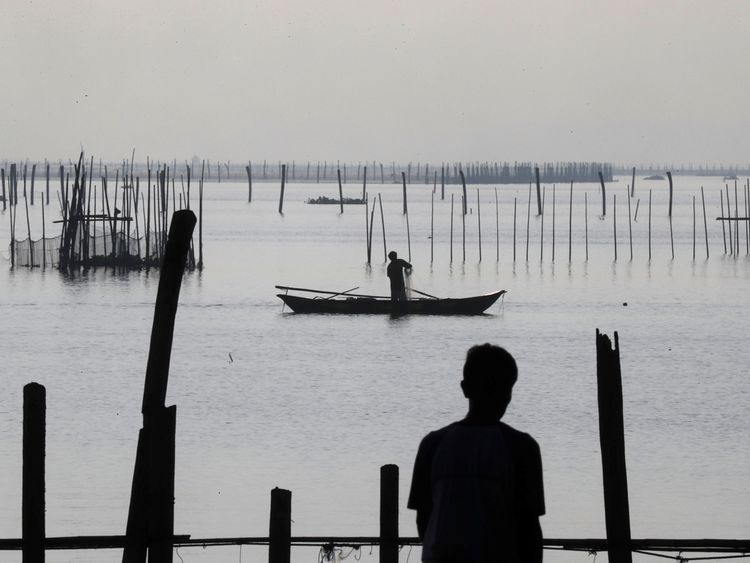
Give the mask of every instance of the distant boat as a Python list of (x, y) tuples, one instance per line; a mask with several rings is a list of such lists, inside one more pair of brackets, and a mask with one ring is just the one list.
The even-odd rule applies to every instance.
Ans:
[(657, 174), (656, 175), (652, 175), (644, 178), (646, 180), (662, 180), (666, 179), (662, 176)]
[(331, 198), (324, 196), (320, 196), (316, 198), (310, 198), (306, 200), (306, 203), (311, 204), (336, 205), (342, 203), (346, 205), (357, 204), (365, 204), (365, 200), (361, 198), (352, 198), (346, 197), (342, 200), (338, 198)]
[(724, 176), (723, 180), (738, 180), (738, 179), (737, 175), (731, 174), (733, 175)]
[(407, 314), (426, 315), (481, 315), (507, 291), (501, 290), (484, 295), (460, 298), (449, 298), (425, 297), (396, 302), (392, 302), (390, 297), (353, 294), (348, 292), (334, 292), (282, 286), (276, 286), (277, 289), (308, 292), (321, 294), (314, 297), (304, 297), (285, 293), (277, 295), (293, 312), (307, 314), (313, 313), (326, 314), (384, 314), (403, 315)]

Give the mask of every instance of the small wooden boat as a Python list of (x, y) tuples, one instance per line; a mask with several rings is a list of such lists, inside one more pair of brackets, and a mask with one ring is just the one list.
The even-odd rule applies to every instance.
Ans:
[(386, 314), (401, 315), (408, 314), (431, 315), (481, 315), (507, 291), (501, 290), (484, 295), (461, 298), (439, 298), (418, 292), (427, 297), (392, 302), (389, 296), (375, 296), (349, 293), (357, 288), (343, 292), (334, 292), (282, 286), (275, 288), (287, 291), (299, 291), (321, 294), (314, 297), (306, 297), (284, 293), (276, 294), (294, 313), (351, 314)]

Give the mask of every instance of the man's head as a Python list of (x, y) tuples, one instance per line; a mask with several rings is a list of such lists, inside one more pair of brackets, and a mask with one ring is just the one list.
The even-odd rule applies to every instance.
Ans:
[(464, 394), (470, 402), (470, 410), (480, 415), (498, 419), (502, 417), (510, 401), (513, 387), (517, 379), (517, 365), (511, 354), (501, 347), (487, 343), (471, 347), (468, 351), (463, 370), (463, 378), (461, 385)]
[(396, 260), (397, 258), (397, 253), (394, 251), (390, 251), (388, 254), (388, 258), (391, 260)]

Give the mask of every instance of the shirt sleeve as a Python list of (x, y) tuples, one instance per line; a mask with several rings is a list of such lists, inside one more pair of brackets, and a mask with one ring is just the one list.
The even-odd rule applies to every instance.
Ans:
[(421, 440), (415, 460), (411, 485), (407, 506), (410, 509), (422, 511), (423, 510), (431, 510), (432, 504), (430, 480), (432, 460), (431, 434), (429, 434)]
[(517, 485), (516, 510), (529, 515), (538, 516), (545, 514), (545, 507), (542, 462), (540, 449), (536, 441), (527, 434), (519, 433), (519, 442), (517, 466)]

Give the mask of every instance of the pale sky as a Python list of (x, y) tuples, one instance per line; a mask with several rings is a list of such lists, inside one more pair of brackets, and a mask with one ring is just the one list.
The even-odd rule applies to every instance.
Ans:
[(113, 161), (126, 159), (135, 147), (137, 159), (185, 160), (194, 157), (236, 162), (268, 160), (417, 161), (585, 161), (749, 164), (750, 158), (750, 3), (746, 0), (545, 0), (541, 1), (355, 0), (33, 0), (2, 0), (0, 7), (0, 159), (74, 158), (83, 146), (89, 155)]

